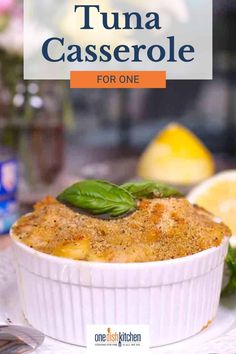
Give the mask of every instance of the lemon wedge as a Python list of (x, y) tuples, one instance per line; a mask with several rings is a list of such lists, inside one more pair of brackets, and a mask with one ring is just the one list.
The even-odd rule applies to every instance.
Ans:
[(230, 171), (226, 171), (218, 174), (204, 182), (195, 188), (189, 193), (188, 198), (191, 203), (195, 203), (211, 212), (215, 215), (222, 219), (225, 224), (229, 227), (234, 235), (236, 235), (236, 170), (232, 170)]
[(214, 162), (211, 154), (199, 139), (194, 134), (184, 127), (178, 124), (172, 123), (165, 128), (160, 134), (156, 136), (146, 149), (140, 159), (137, 172), (139, 177), (146, 179), (156, 180), (160, 180), (174, 184), (181, 184), (185, 185), (197, 183), (213, 175), (215, 170)]

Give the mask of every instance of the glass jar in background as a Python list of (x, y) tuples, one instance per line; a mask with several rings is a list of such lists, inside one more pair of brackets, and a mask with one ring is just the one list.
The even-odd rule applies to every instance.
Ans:
[(46, 81), (38, 82), (22, 82), (17, 83), (15, 87), (15, 91), (12, 97), (12, 105), (11, 114), (5, 120), (3, 138), (5, 145), (12, 147), (17, 154), (20, 165), (20, 178), (19, 195), (21, 203), (26, 204), (33, 203), (52, 186), (63, 166), (64, 148), (64, 86), (59, 82), (50, 82)]
[(18, 216), (18, 204), (17, 200), (18, 182), (18, 165), (17, 160), (11, 150), (1, 147), (0, 150), (0, 235), (7, 234), (9, 231), (12, 225), (16, 220)]
[(16, 118), (17, 120), (15, 128), (16, 130), (18, 125), (17, 147), (23, 167), (22, 172), (22, 176), (24, 180), (30, 187), (35, 188), (52, 183), (61, 170), (63, 165), (64, 145), (63, 105), (63, 89), (60, 83), (43, 82), (39, 83), (33, 82), (19, 84), (16, 88), (16, 93), (13, 99), (13, 103), (16, 111)]

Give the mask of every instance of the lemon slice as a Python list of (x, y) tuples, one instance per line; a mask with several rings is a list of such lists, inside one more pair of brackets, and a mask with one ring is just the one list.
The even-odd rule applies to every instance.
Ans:
[(188, 196), (189, 201), (203, 207), (222, 219), (225, 224), (229, 227), (234, 235), (236, 235), (236, 170), (231, 170), (220, 173), (204, 182), (190, 192)]
[(173, 123), (169, 125), (158, 135), (154, 139), (149, 145), (141, 157), (138, 166), (137, 174), (142, 178), (154, 180), (160, 180), (174, 184), (181, 184), (186, 185), (196, 183), (205, 179), (213, 175), (215, 170), (214, 162), (211, 154), (199, 139), (194, 134), (184, 127), (178, 124)]

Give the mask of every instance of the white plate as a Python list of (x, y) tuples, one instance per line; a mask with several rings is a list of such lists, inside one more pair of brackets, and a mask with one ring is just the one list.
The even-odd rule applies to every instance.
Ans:
[[(223, 354), (236, 354), (236, 296), (233, 296), (222, 301), (215, 321), (206, 329), (199, 334), (184, 341), (163, 347), (156, 348), (150, 350), (150, 354)], [(15, 324), (20, 324), (27, 325), (27, 323), (23, 316), (20, 305), (19, 300), (14, 269), (12, 263), (12, 257), (11, 250), (9, 249), (3, 252), (0, 252), (0, 323), (6, 323), (6, 321), (10, 321)], [(86, 349), (75, 346), (66, 344), (46, 337), (44, 344), (34, 353), (41, 354), (86, 354)]]

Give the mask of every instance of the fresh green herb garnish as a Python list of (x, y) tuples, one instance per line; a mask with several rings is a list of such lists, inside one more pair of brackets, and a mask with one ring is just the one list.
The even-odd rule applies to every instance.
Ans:
[(69, 206), (83, 210), (90, 213), (94, 215), (107, 215), (112, 217), (116, 217), (125, 214), (129, 213), (136, 210), (136, 200), (128, 191), (123, 188), (108, 182), (97, 180), (85, 180), (75, 184), (68, 188), (57, 197), (58, 201), (59, 201)]
[(230, 295), (236, 291), (236, 249), (229, 246), (228, 254), (227, 255), (226, 259), (226, 263), (229, 273), (229, 281), (225, 288), (224, 288), (222, 292), (222, 296)]
[(125, 189), (136, 198), (140, 199), (141, 198), (148, 198), (157, 197), (161, 198), (174, 197), (180, 197), (183, 195), (176, 190), (176, 189), (165, 184), (160, 182), (144, 181), (139, 181), (137, 182), (129, 182), (122, 185), (123, 188)]
[(87, 212), (93, 215), (96, 215), (112, 217), (118, 217), (132, 212), (137, 209), (137, 199), (158, 197), (163, 198), (174, 196), (181, 196), (181, 194), (175, 189), (164, 184), (148, 181), (143, 181), (132, 183), (127, 183), (121, 186), (116, 185), (105, 181), (97, 180), (84, 180), (74, 184), (61, 193), (57, 198), (58, 201), (70, 207)]

